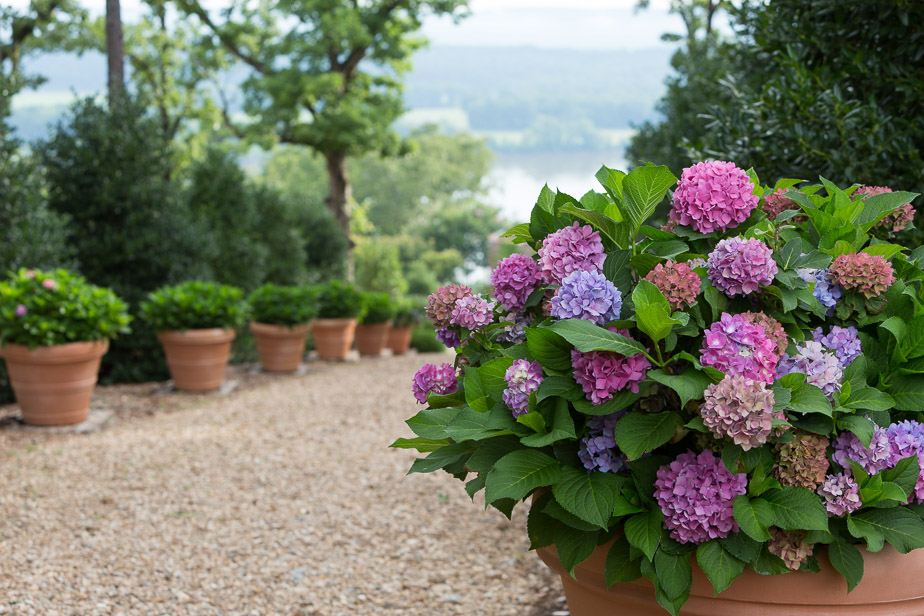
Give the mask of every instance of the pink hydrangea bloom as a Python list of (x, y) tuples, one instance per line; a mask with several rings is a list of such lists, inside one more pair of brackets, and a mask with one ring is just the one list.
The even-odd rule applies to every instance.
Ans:
[(700, 289), (700, 278), (691, 268), (688, 264), (670, 261), (656, 265), (654, 269), (648, 272), (644, 279), (655, 284), (669, 302), (672, 311), (681, 310), (695, 301)]
[(539, 386), (543, 380), (542, 368), (538, 361), (531, 362), (523, 359), (518, 359), (506, 370), (504, 380), (507, 385), (502, 394), (503, 401), (512, 412), (514, 417), (527, 413), (529, 409), (529, 400), (530, 394), (538, 390)]
[(894, 281), (894, 271), (890, 263), (880, 255), (873, 255), (865, 253), (854, 253), (837, 256), (828, 270), (831, 280), (848, 290), (856, 290), (868, 298), (878, 297), (887, 291)]
[(453, 310), (457, 301), (472, 294), (472, 289), (466, 286), (457, 284), (449, 284), (437, 289), (437, 291), (428, 297), (428, 302), (425, 312), (428, 319), (432, 322), (436, 329), (445, 329), (451, 325), (451, 318)]
[[(774, 221), (783, 211), (790, 210), (802, 211), (800, 207), (794, 200), (784, 195), (791, 189), (778, 189), (770, 195), (763, 198), (761, 205), (762, 209), (766, 214), (769, 220)], [(798, 215), (790, 219), (794, 223), (800, 222), (797, 219), (805, 220), (803, 215)]]
[(704, 365), (711, 366), (727, 374), (737, 374), (756, 381), (772, 384), (774, 380), (778, 358), (775, 343), (767, 337), (763, 327), (749, 323), (742, 315), (731, 315), (723, 312), (720, 320), (712, 324), (705, 334), (699, 361)]
[[(883, 229), (893, 232), (898, 232), (904, 230), (914, 219), (915, 211), (910, 202), (901, 206), (892, 212), (883, 217), (874, 227), (876, 229)], [(853, 193), (854, 199), (865, 199), (871, 196), (893, 192), (890, 187), (870, 186), (862, 186)]]
[(491, 283), (494, 288), (493, 297), (510, 312), (523, 312), (528, 297), (541, 283), (541, 271), (537, 261), (518, 252), (512, 255), (499, 261), (491, 276)]
[(42, 286), (46, 289), (50, 290), (54, 290), (56, 287), (56, 282), (52, 279), (46, 279), (42, 281)]
[(713, 285), (728, 296), (747, 295), (757, 290), (762, 286), (770, 285), (779, 269), (772, 257), (772, 252), (764, 243), (757, 239), (745, 239), (735, 237), (721, 240), (709, 256), (707, 263), (708, 276)]
[(588, 225), (581, 226), (577, 221), (570, 227), (566, 227), (547, 236), (539, 250), (539, 263), (544, 281), (549, 284), (561, 284), (562, 280), (574, 271), (601, 272), (606, 256), (600, 234)]
[(682, 225), (689, 226), (702, 233), (710, 233), (715, 230), (724, 231), (729, 228), (734, 228), (747, 219), (759, 202), (759, 197), (753, 194), (754, 187), (744, 170), (729, 162), (714, 161), (698, 163), (683, 170), (679, 183), (673, 197), (670, 219)]
[(494, 320), (493, 310), (496, 304), (482, 298), (480, 294), (465, 296), (456, 302), (452, 310), (450, 323), (469, 330), (475, 330), (490, 324)]
[(814, 490), (819, 484), (823, 482), (830, 465), (826, 454), (830, 441), (824, 436), (796, 430), (792, 441), (775, 445), (777, 460), (771, 475), (783, 485), (802, 487)]
[(435, 393), (441, 395), (454, 393), (457, 389), (458, 383), (455, 371), (452, 365), (448, 363), (437, 365), (428, 363), (421, 367), (414, 376), (412, 382), (412, 392), (419, 403), (426, 404), (428, 393)]
[(859, 508), (862, 504), (859, 494), (859, 487), (855, 480), (849, 475), (844, 473), (840, 473), (833, 475), (828, 475), (823, 483), (818, 487), (817, 492), (823, 499), (827, 512), (829, 516), (843, 517)]
[(715, 538), (723, 538), (739, 530), (733, 514), (733, 502), (736, 497), (745, 493), (747, 488), (747, 474), (731, 474), (718, 457), (708, 450), (697, 455), (691, 451), (678, 455), (674, 461), (658, 469), (654, 495), (664, 515), (663, 525), (670, 530), (670, 536), (678, 542), (700, 544)]
[(707, 386), (704, 395), (704, 402), (699, 411), (705, 425), (717, 438), (728, 437), (745, 451), (765, 444), (772, 431), (772, 419), (786, 419), (782, 411), (773, 412), (774, 395), (772, 390), (768, 389), (766, 383), (749, 379), (739, 375), (728, 375), (721, 382)]
[(749, 323), (763, 327), (766, 335), (773, 341), (776, 346), (777, 355), (781, 356), (785, 353), (788, 345), (788, 337), (780, 322), (761, 311), (757, 312), (748, 311), (741, 314)]
[(806, 543), (807, 533), (803, 531), (787, 531), (772, 526), (769, 530), (770, 536), (768, 548), (771, 553), (781, 558), (788, 569), (792, 571), (798, 571), (801, 567), (813, 553), (814, 544)]
[[(583, 353), (572, 349), (571, 356), (575, 379), (581, 386), (588, 400), (597, 406), (612, 398), (614, 393), (626, 389), (638, 393), (640, 383), (644, 381), (651, 364), (642, 353), (627, 357), (614, 352), (602, 351), (594, 351)], [(628, 337), (628, 330), (611, 330)]]

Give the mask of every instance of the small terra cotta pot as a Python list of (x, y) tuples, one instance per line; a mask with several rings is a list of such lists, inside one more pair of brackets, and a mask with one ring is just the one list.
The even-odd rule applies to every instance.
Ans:
[[(848, 594), (846, 582), (827, 561), (823, 546), (817, 545), (816, 551), (821, 569), (819, 573), (799, 572), (770, 576), (759, 575), (749, 568), (718, 596), (692, 554), (693, 584), (689, 599), (680, 612), (681, 616), (764, 616), (771, 614), (782, 616), (914, 616), (924, 614), (924, 586), (920, 581), (924, 576), (924, 550), (915, 550), (903, 556), (888, 544), (881, 552), (871, 553), (860, 547), (864, 560), (864, 575), (858, 586)], [(663, 616), (668, 613), (656, 602), (653, 584), (645, 577), (631, 583), (616, 583), (607, 589), (604, 576), (605, 558), (611, 543), (597, 548), (589, 559), (575, 567), (575, 578), (571, 577), (561, 564), (553, 547), (539, 548), (539, 557), (561, 577), (571, 616)]]
[(392, 326), (389, 330), (386, 343), (386, 347), (390, 349), (394, 355), (402, 355), (407, 352), (410, 347), (412, 337), (413, 327), (409, 326), (396, 327)]
[(391, 326), (389, 322), (373, 324), (361, 324), (357, 326), (355, 337), (356, 348), (362, 356), (380, 356), (386, 344), (389, 330)]
[(298, 369), (303, 357), (306, 344), (306, 336), (308, 332), (308, 325), (283, 326), (251, 322), (249, 326), (253, 335), (262, 366), (265, 371), (280, 372), (293, 372)]
[(157, 336), (163, 346), (171, 376), (177, 389), (192, 392), (207, 392), (219, 389), (223, 383), (228, 362), (230, 357), (231, 343), (235, 336), (233, 329), (212, 328), (214, 329), (174, 330), (159, 332)]
[(316, 350), (320, 358), (328, 360), (342, 360), (346, 358), (353, 343), (357, 326), (357, 321), (354, 317), (347, 319), (316, 319), (311, 322), (310, 329)]
[(0, 350), (0, 355), (6, 360), (11, 385), (22, 412), (24, 423), (47, 426), (73, 424), (85, 421), (88, 415), (90, 400), (97, 381), (101, 358), (109, 348), (109, 340), (101, 340), (40, 347), (31, 350), (25, 345), (5, 344)]

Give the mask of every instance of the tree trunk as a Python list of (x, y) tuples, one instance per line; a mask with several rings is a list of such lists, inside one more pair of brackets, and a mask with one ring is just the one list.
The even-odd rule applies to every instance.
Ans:
[(329, 191), (325, 202), (341, 229), (347, 241), (348, 250), (347, 259), (347, 277), (351, 282), (354, 278), (353, 255), (353, 243), (350, 236), (351, 206), (352, 200), (352, 188), (346, 167), (346, 152), (338, 151), (325, 154), (329, 179)]
[(123, 33), (120, 10), (120, 0), (106, 0), (106, 35), (108, 70), (108, 93), (110, 106), (124, 88), (124, 48)]

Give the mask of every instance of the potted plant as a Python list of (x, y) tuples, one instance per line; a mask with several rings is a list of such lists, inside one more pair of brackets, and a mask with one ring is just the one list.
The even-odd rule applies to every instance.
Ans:
[(280, 286), (269, 283), (254, 291), (248, 299), (252, 312), (250, 326), (260, 358), (263, 369), (267, 371), (294, 372), (300, 364), (304, 353), (309, 324), (316, 311), (312, 291), (306, 287), (290, 286)]
[(414, 327), (420, 323), (420, 314), (418, 310), (412, 307), (410, 303), (405, 300), (399, 303), (396, 309), (391, 328), (389, 328), (385, 346), (390, 349), (393, 355), (402, 355), (406, 353), (410, 347)]
[(177, 389), (194, 392), (205, 392), (219, 389), (223, 383), (236, 328), (241, 327), (248, 317), (249, 307), (243, 297), (243, 292), (236, 287), (209, 282), (188, 281), (152, 292), (141, 306), (142, 317), (153, 326), (164, 349), (169, 370)]
[(356, 330), (355, 339), (356, 347), (361, 356), (380, 356), (385, 346), (391, 324), (391, 320), (395, 314), (395, 308), (387, 293), (378, 293), (366, 292), (361, 295), (362, 312)]
[[(512, 228), (506, 235), (536, 251), (536, 256), (514, 255), (500, 262), (492, 275), (493, 298), (483, 297), (460, 285), (447, 285), (429, 297), (427, 316), (458, 343), (456, 364), (426, 365), (413, 378), (414, 395), (426, 407), (407, 423), (417, 436), (393, 444), (427, 453), (410, 472), (446, 471), (464, 481), (469, 496), (483, 491), (485, 502), (508, 514), (518, 502), (529, 500), (528, 532), (532, 547), (561, 576), (572, 616), (611, 614), (924, 614), (924, 503), (924, 247), (912, 250), (876, 236), (884, 222), (893, 231), (896, 213), (918, 195), (903, 192), (857, 193), (857, 189), (785, 179), (763, 187), (755, 174), (725, 162), (704, 162), (685, 169), (679, 181), (666, 167), (644, 165), (627, 174), (604, 167), (597, 175), (605, 191), (578, 199), (543, 189), (529, 223)], [(665, 226), (654, 224), (653, 213), (672, 187), (670, 218)]]
[(97, 380), (101, 357), (108, 351), (109, 340), (129, 331), (130, 316), (125, 303), (110, 290), (91, 285), (84, 278), (61, 269), (49, 272), (22, 269), (0, 285), (0, 354), (6, 362), (12, 387), (26, 423), (38, 425), (57, 425), (79, 423), (87, 418), (90, 400)]
[(322, 359), (333, 360), (342, 360), (346, 358), (353, 343), (358, 317), (362, 310), (359, 291), (351, 284), (340, 281), (331, 281), (317, 287), (315, 294), (318, 312), (316, 318), (311, 322), (310, 331), (318, 354)]

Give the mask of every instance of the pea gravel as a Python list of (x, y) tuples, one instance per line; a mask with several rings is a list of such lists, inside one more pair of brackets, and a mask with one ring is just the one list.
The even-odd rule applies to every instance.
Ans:
[(396, 436), (411, 436), (403, 422), (416, 408), (408, 384), (419, 365), (444, 358), (424, 355), (366, 360), (356, 364), (316, 364), (303, 376), (258, 375), (238, 369), (243, 385), (229, 396), (153, 395), (153, 385), (99, 388), (93, 404), (116, 410), (111, 427), (88, 435), (56, 435), (0, 429), (5, 484), (0, 492), (0, 614), (56, 616), (147, 615), (333, 616), (342, 614), (536, 616), (566, 614), (559, 580), (526, 548), (525, 511), (517, 509), (512, 521), (467, 499), (461, 483), (445, 474), (404, 476), (414, 453), (386, 448)]

